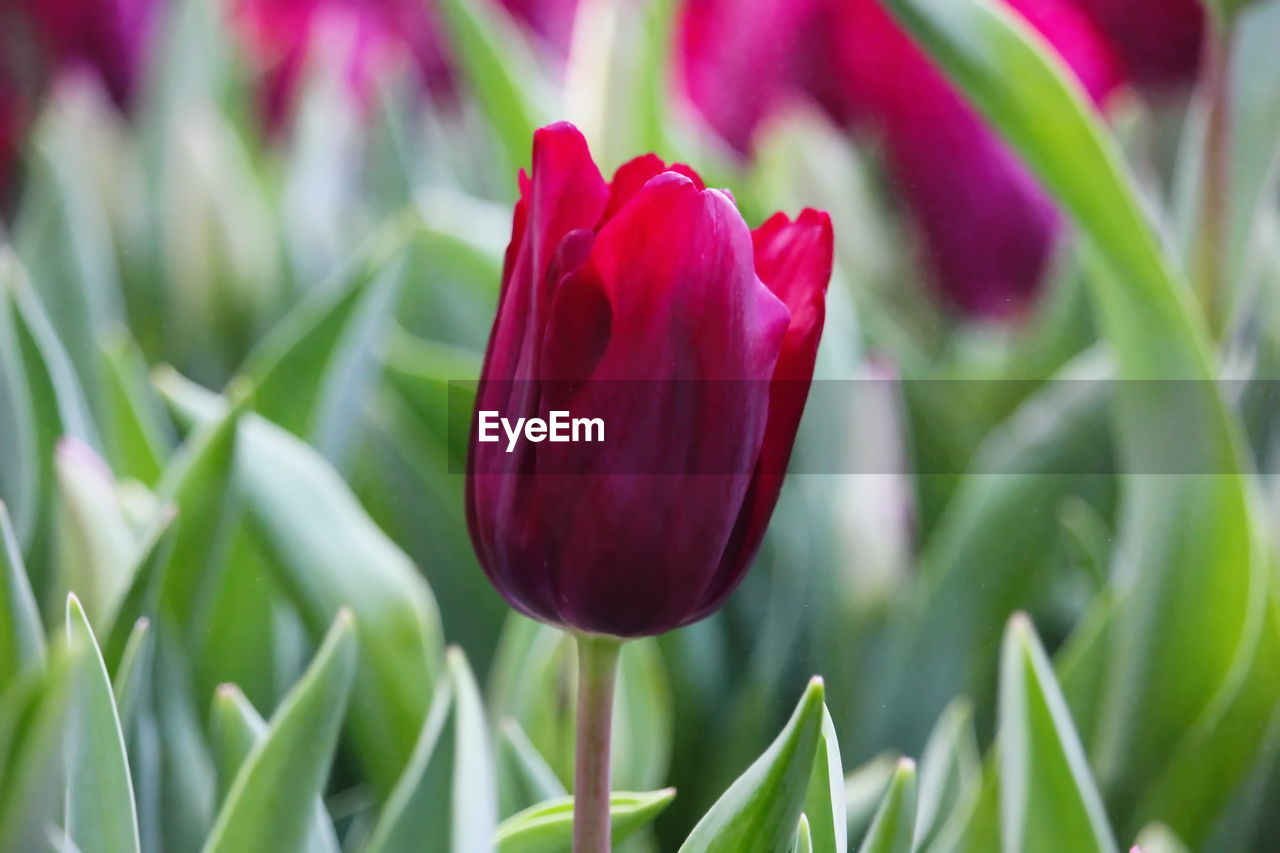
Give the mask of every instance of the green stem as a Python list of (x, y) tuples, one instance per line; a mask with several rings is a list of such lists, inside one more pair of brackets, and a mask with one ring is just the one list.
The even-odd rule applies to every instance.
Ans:
[(609, 853), (611, 847), (610, 808), (610, 764), (612, 715), (618, 658), (623, 642), (617, 638), (583, 634), (577, 636), (578, 668), (578, 694), (575, 773), (574, 784), (574, 853)]

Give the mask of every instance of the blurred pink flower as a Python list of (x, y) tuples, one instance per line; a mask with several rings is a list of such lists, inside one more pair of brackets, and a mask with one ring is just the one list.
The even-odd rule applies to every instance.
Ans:
[[(115, 102), (123, 108), (128, 105), (141, 79), (154, 23), (159, 10), (158, 0), (0, 0), (0, 20), (30, 39), (32, 44), (24, 47), (45, 73), (70, 69), (86, 69), (100, 79)], [(11, 41), (6, 41), (5, 50), (18, 49)]]
[(1111, 41), (1129, 77), (1134, 83), (1148, 91), (1160, 91), (1187, 85), (1194, 80), (1198, 69), (1205, 24), (1205, 10), (1200, 0), (1072, 0), (1076, 5), (1085, 11)]
[[(1023, 314), (1040, 289), (1061, 227), (1060, 215), (1034, 179), (877, 0), (686, 0), (681, 36), (683, 81), (692, 103), (733, 148), (747, 155), (758, 124), (782, 103), (797, 96), (817, 101), (842, 127), (880, 143), (887, 168), (920, 233), (922, 250), (932, 281), (945, 301), (965, 315), (1005, 319)], [(1114, 24), (1105, 30), (1085, 6), (1114, 7), (1151, 6), (1143, 0), (1004, 0), (1056, 50), (1098, 106), (1128, 79), (1142, 85), (1176, 78), (1155, 61), (1129, 58), (1159, 52), (1150, 46), (1119, 48), (1108, 36), (1124, 37), (1122, 23), (1138, 13), (1110, 13)], [(1194, 5), (1194, 0), (1174, 0), (1171, 6)]]
[(16, 160), (37, 102), (56, 75), (67, 72), (86, 73), (100, 81), (108, 95), (121, 110), (129, 107), (141, 82), (160, 0), (0, 0), (0, 194), (7, 189)]
[[(232, 20), (263, 76), (261, 94), (263, 112), (269, 128), (278, 130), (288, 121), (310, 50), (327, 41), (335, 44), (350, 90), (359, 104), (368, 104), (376, 82), (391, 67), (408, 60), (425, 86), (438, 96), (452, 93), (454, 81), (447, 43), (437, 11), (431, 0), (237, 0)], [(567, 52), (576, 0), (500, 0), (512, 14), (542, 40), (551, 52)]]

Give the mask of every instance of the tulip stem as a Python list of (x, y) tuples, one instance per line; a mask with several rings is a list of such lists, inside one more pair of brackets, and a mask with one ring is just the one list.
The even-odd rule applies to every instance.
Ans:
[(578, 668), (578, 693), (574, 790), (574, 853), (609, 853), (611, 846), (610, 808), (610, 774), (611, 726), (617, 667), (622, 641), (614, 637), (580, 634), (577, 638)]

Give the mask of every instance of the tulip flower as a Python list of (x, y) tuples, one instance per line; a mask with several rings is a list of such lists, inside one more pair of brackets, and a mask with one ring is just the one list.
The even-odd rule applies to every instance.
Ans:
[(609, 183), (600, 174), (579, 131), (560, 123), (535, 134), (531, 173), (522, 175), (499, 301), (477, 396), (476, 413), (495, 412), (512, 422), (567, 411), (602, 420), (607, 433), (603, 444), (485, 441), (473, 431), (467, 473), (467, 520), (480, 562), (496, 589), (520, 612), (579, 634), (580, 687), (577, 783), (578, 850), (607, 849), (609, 707), (619, 640), (665, 632), (708, 616), (724, 601), (748, 569), (774, 508), (812, 375), (832, 261), (832, 231), (827, 215), (806, 209), (795, 221), (778, 214), (752, 232), (727, 193), (705, 187), (695, 171), (645, 155), (622, 166)]

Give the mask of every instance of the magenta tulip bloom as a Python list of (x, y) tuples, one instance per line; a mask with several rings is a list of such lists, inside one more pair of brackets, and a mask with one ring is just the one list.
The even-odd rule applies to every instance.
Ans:
[(703, 618), (716, 609), (740, 581), (756, 552), (775, 504), (813, 370), (832, 261), (832, 233), (827, 215), (806, 209), (794, 222), (778, 214), (752, 233), (727, 193), (705, 187), (695, 172), (645, 155), (621, 167), (610, 184), (601, 177), (578, 130), (559, 123), (536, 133), (531, 174), (522, 176), (500, 298), (477, 398), (477, 413), (496, 411), (508, 419), (544, 417), (554, 408), (601, 419), (609, 432), (599, 449), (576, 443), (483, 443), (473, 433), (467, 479), (468, 522), (480, 561), (494, 585), (517, 610), (536, 618), (583, 632), (629, 637), (658, 634)]

